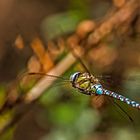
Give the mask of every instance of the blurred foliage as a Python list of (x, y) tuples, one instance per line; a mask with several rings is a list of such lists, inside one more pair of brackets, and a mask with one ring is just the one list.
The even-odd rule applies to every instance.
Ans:
[(5, 98), (5, 95), (6, 89), (5, 88), (2, 84), (0, 87), (0, 107), (4, 104), (6, 96)]
[(76, 1), (70, 0), (69, 8), (68, 11), (62, 13), (56, 14), (46, 18), (43, 20), (41, 28), (42, 28), (43, 36), (44, 36), (46, 40), (50, 40), (60, 36), (66, 34), (74, 32), (79, 22), (84, 19), (88, 18), (89, 12), (88, 14), (87, 0), (81, 0), (83, 1), (78, 0)]
[(1, 136), (1, 140), (11, 140), (13, 137), (14, 129), (10, 129), (6, 134), (6, 135)]
[[(97, 110), (93, 102), (92, 97), (84, 95), (80, 93), (71, 87), (70, 83), (66, 82), (61, 79), (57, 79), (43, 94), (33, 105), (32, 109), (24, 115), (22, 119), (15, 127), (11, 126), (9, 131), (6, 131), (0, 138), (2, 140), (32, 140), (30, 139), (39, 140), (88, 140), (92, 139), (101, 140), (105, 139), (106, 140), (140, 140), (140, 124), (139, 120), (140, 116), (140, 112), (132, 108), (123, 103), (117, 102), (134, 120), (134, 126), (128, 117), (121, 109), (110, 102), (108, 106), (101, 103), (101, 107)], [(19, 65), (23, 67), (23, 62), (26, 63), (19, 73), (24, 70), (30, 72), (42, 72), (46, 73), (67, 56), (68, 51), (65, 47), (65, 42), (60, 38), (62, 37), (66, 38), (75, 31), (78, 24), (85, 19), (96, 17), (98, 19), (104, 16), (106, 12), (110, 10), (110, 1), (84, 0), (72, 0), (66, 1), (62, 0), (50, 1), (46, 1), (36, 0), (36, 2), (30, 1), (25, 1), (23, 2), (28, 10), (25, 10), (33, 21), (28, 28), (25, 27), (28, 20), (24, 16), (24, 14), (19, 16), (23, 19), (21, 24), (26, 32), (33, 26), (35, 31), (28, 34), (25, 33), (20, 30), (20, 34), (16, 34), (16, 38), (14, 35), (15, 42), (11, 41), (9, 47), (16, 47), (12, 50), (19, 54), (18, 57), (23, 54), (24, 60), (18, 64), (14, 65), (10, 64), (8, 68), (3, 71), (7, 73), (6, 77), (9, 77), (12, 68), (18, 69)], [(140, 88), (139, 50), (139, 45), (140, 41), (139, 38), (138, 21), (135, 33), (130, 30), (126, 31), (126, 36), (121, 37), (121, 30), (117, 31), (105, 37), (99, 45), (91, 50), (82, 60), (91, 71), (97, 76), (109, 74), (111, 79), (100, 80), (110, 89), (123, 94), (139, 102), (140, 102), (139, 92)], [(23, 95), (33, 87), (41, 77), (40, 75), (32, 76), (27, 75), (16, 85), (17, 90)], [(12, 95), (8, 95), (5, 85), (0, 84), (0, 109), (6, 100), (11, 97), (12, 101), (16, 100), (18, 96), (12, 92)], [(12, 119), (15, 109), (11, 109), (0, 115), (0, 130), (8, 121)], [(66, 72), (61, 76), (69, 79), (69, 75), (77, 71), (85, 71), (81, 64), (77, 62)], [(3, 48), (1, 52), (0, 62), (3, 62), (5, 58), (7, 63), (11, 61), (9, 57), (1, 57), (6, 56)], [(29, 13), (28, 12), (36, 9), (39, 13), (41, 11), (41, 15)], [(10, 53), (14, 59), (14, 61), (18, 61), (17, 55), (13, 55), (10, 48)], [(117, 6), (121, 7), (120, 1), (114, 1)], [(37, 16), (38, 26), (37, 26), (33, 19)], [(61, 9), (64, 5), (65, 9), (64, 11)], [(104, 103), (104, 100), (96, 99)], [(44, 3), (46, 8), (40, 9), (44, 7)], [(5, 38), (9, 38), (8, 34)], [(60, 40), (57, 42), (57, 37)], [(8, 82), (11, 82), (10, 77)], [(53, 40), (52, 43), (48, 41)], [(49, 44), (51, 49), (49, 51)], [(33, 6), (33, 9), (29, 9)]]
[(57, 14), (53, 15), (55, 16), (51, 15), (50, 17), (47, 17), (47, 19), (43, 20), (42, 25), (43, 36), (46, 37), (47, 40), (53, 39), (60, 36), (60, 35), (70, 33), (68, 32), (73, 32), (76, 28), (77, 24), (83, 19), (85, 18), (81, 12), (82, 11), (75, 10), (73, 11), (71, 11), (55, 15)]

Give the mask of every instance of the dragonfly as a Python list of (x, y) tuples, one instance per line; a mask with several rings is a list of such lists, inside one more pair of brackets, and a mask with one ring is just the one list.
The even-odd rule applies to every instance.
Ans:
[(122, 95), (111, 91), (104, 88), (100, 82), (98, 78), (97, 78), (91, 74), (87, 72), (76, 72), (70, 76), (70, 81), (72, 85), (72, 87), (73, 87), (79, 90), (80, 93), (88, 95), (94, 95), (99, 96), (104, 95), (109, 96), (115, 99), (120, 100), (120, 101), (125, 103), (129, 105), (134, 108), (140, 109), (140, 104), (135, 101), (128, 98)]
[[(140, 105), (139, 103), (124, 96), (115, 92), (110, 91), (105, 88), (104, 87), (101, 83), (99, 79), (91, 74), (91, 73), (87, 67), (83, 62), (81, 58), (73, 51), (72, 52), (75, 57), (80, 63), (82, 65), (86, 72), (76, 72), (70, 76), (70, 81), (72, 85), (76, 90), (77, 88), (79, 92), (83, 94), (89, 95), (93, 95), (98, 96), (105, 95), (121, 101), (122, 102), (123, 102), (129, 105), (134, 108), (139, 109), (140, 109)], [(118, 104), (115, 102), (114, 102), (126, 115), (130, 118), (126, 111)]]
[[(100, 96), (105, 95), (121, 101), (122, 102), (123, 102), (129, 105), (134, 108), (139, 109), (140, 109), (140, 105), (139, 103), (124, 96), (115, 92), (109, 90), (105, 88), (104, 87), (101, 83), (99, 79), (91, 74), (92, 73), (86, 72), (76, 72), (70, 75), (69, 80), (67, 80), (63, 77), (54, 75), (51, 75), (43, 73), (37, 73), (31, 72), (27, 74), (32, 75), (39, 75), (51, 77), (57, 78), (63, 80), (65, 81), (63, 82), (70, 82), (72, 87), (76, 89), (81, 93), (87, 95), (91, 95)], [(116, 105), (122, 110), (126, 113), (119, 105), (119, 104)]]

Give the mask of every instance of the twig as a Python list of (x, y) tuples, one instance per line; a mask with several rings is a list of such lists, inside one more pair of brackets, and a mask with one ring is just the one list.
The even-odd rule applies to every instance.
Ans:
[[(46, 76), (46, 77), (43, 78), (39, 81), (38, 82), (27, 94), (27, 96), (25, 98), (25, 102), (28, 103), (29, 103), (35, 100), (42, 95), (42, 94), (48, 87), (52, 85), (52, 83), (58, 78), (52, 78), (50, 81), (50, 78)], [(70, 68), (73, 63), (74, 65), (74, 63), (76, 60), (74, 56), (70, 53), (66, 56), (66, 58), (64, 59), (50, 71), (46, 74), (53, 75), (55, 75), (59, 76), (63, 74), (64, 72)]]

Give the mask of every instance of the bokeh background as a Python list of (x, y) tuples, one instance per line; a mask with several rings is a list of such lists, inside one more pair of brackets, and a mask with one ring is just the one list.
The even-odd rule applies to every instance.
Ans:
[[(0, 92), (0, 140), (90, 140), (140, 140), (140, 114), (139, 110), (133, 108), (119, 101), (115, 104), (113, 99), (109, 99), (103, 96), (101, 97), (87, 96), (80, 93), (69, 84), (69, 76), (76, 71), (86, 71), (82, 62), (90, 72), (99, 78), (104, 87), (108, 89), (140, 102), (140, 12), (140, 3), (136, 0), (66, 0), (15, 0), (5, 0), (0, 2)], [(48, 73), (63, 77), (55, 79), (56, 78), (46, 75), (42, 75)], [(28, 72), (42, 73), (38, 74), (29, 75)], [(32, 92), (34, 88), (36, 95)], [(75, 49), (76, 53), (72, 54)], [(46, 79), (46, 83), (40, 84), (44, 82)], [(67, 79), (66, 82), (63, 78)]]

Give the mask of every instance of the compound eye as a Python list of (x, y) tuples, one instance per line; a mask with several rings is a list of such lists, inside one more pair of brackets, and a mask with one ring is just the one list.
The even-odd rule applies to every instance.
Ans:
[(76, 80), (80, 73), (81, 72), (77, 72), (73, 74), (70, 76), (70, 81), (73, 82)]

